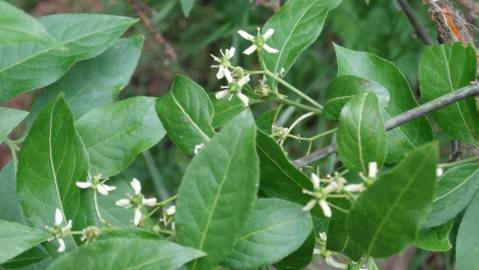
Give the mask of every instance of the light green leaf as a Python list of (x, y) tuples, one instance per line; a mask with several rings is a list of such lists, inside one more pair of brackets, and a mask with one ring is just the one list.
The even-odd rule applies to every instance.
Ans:
[(432, 206), (423, 227), (434, 227), (445, 223), (461, 212), (469, 203), (478, 189), (479, 181), (479, 167), (475, 164), (467, 164), (454, 167), (446, 171), (446, 172), (440, 179), (437, 184), (435, 196)]
[(338, 119), (342, 108), (350, 99), (358, 94), (369, 92), (373, 92), (377, 96), (380, 109), (384, 110), (388, 103), (390, 98), (389, 91), (381, 85), (372, 81), (354, 76), (350, 75), (343, 76), (339, 76), (331, 81), (326, 90), (326, 100), (323, 113), (324, 115), (333, 119)]
[(386, 156), (386, 134), (378, 105), (378, 101), (376, 95), (370, 92), (358, 95), (350, 99), (341, 110), (339, 121), (339, 126), (337, 136), (337, 146), (339, 158), (347, 168), (353, 171), (367, 173), (368, 171), (368, 164), (371, 162), (377, 162), (379, 168), (383, 166)]
[(422, 229), (419, 233), (416, 242), (417, 247), (425, 250), (437, 252), (444, 252), (449, 250), (453, 247), (449, 239), (449, 235), (454, 224), (452, 220), (438, 227)]
[(271, 39), (265, 42), (270, 46), (280, 51), (274, 55), (263, 51), (261, 55), (268, 69), (274, 73), (279, 73), (283, 69), (287, 72), (304, 49), (310, 46), (318, 37), (321, 32), (329, 10), (336, 8), (341, 2), (341, 0), (289, 0), (284, 4), (280, 10), (269, 19), (263, 27), (263, 32), (272, 27), (275, 31)]
[(171, 140), (180, 148), (187, 153), (192, 154), (194, 153), (195, 146), (204, 143), (206, 144), (214, 134), (212, 123), (214, 113), (214, 109), (208, 96), (204, 90), (199, 85), (187, 78), (182, 76), (177, 76), (174, 81), (168, 94), (158, 99), (156, 107), (157, 112)]
[[(390, 97), (389, 104), (382, 113), (384, 122), (393, 117), (419, 105), (414, 97), (412, 90), (404, 75), (392, 63), (373, 54), (364, 52), (354, 51), (335, 45), (335, 49), (338, 63), (338, 76), (351, 75), (378, 83), (384, 87), (389, 91)], [(433, 138), (432, 129), (429, 121), (425, 118), (421, 118), (407, 123), (387, 132), (387, 144), (388, 154), (386, 163), (396, 163), (404, 157), (406, 153), (432, 140)]]
[(89, 111), (107, 104), (113, 103), (120, 92), (128, 83), (137, 65), (142, 49), (144, 39), (141, 35), (127, 39), (121, 39), (115, 42), (113, 45), (100, 55), (94, 58), (80, 62), (72, 67), (65, 76), (55, 83), (45, 88), (40, 94), (36, 96), (32, 109), (31, 115), (36, 115), (39, 110), (53, 98), (62, 92), (72, 111), (74, 118), (77, 119), (84, 114)]
[(469, 205), (462, 219), (457, 235), (455, 247), (456, 249), (456, 253), (455, 255), (456, 261), (455, 270), (479, 270), (479, 264), (476, 263), (479, 256), (479, 229), (478, 225), (479, 215), (479, 196), (476, 192), (475, 196)]
[(5, 165), (0, 172), (0, 220), (3, 220), (20, 223), (23, 223), (23, 219), (19, 204), (16, 193), (16, 164), (12, 161)]
[(134, 209), (132, 208), (127, 209), (116, 206), (116, 201), (125, 198), (127, 193), (131, 193), (131, 189), (127, 182), (119, 179), (114, 179), (116, 180), (107, 182), (108, 185), (116, 186), (116, 190), (108, 194), (108, 196), (98, 196), (98, 202), (100, 207), (100, 211), (103, 218), (108, 221), (115, 226), (122, 227), (131, 226), (134, 214)]
[(39, 263), (39, 262), (47, 260), (53, 258), (39, 245), (36, 246), (25, 251), (4, 263), (0, 265), (2, 267), (6, 269), (35, 270), (34, 265)]
[(105, 176), (113, 176), (125, 169), (133, 162), (137, 155), (156, 144), (164, 137), (165, 133), (164, 129), (155, 111), (155, 105), (156, 99), (149, 97), (134, 97), (128, 99), (116, 102), (91, 111), (84, 115), (76, 121), (76, 127), (85, 144), (89, 155), (92, 174), (100, 173)]
[(27, 117), (28, 113), (29, 112), (9, 108), (5, 107), (0, 107), (0, 143), (2, 143), (4, 139), (8, 136), (15, 127), (19, 125), (21, 121), (22, 121)]
[(214, 116), (212, 122), (212, 126), (215, 128), (219, 128), (225, 125), (243, 111), (245, 110), (245, 107), (241, 100), (235, 96), (230, 100), (224, 99), (217, 99), (214, 95), (210, 95), (210, 99), (212, 103), (214, 110)]
[(13, 46), (0, 46), (0, 101), (9, 99), (18, 94), (49, 85), (59, 79), (76, 62), (99, 55), (126, 31), (137, 20), (125, 17), (101, 15), (69, 14), (67, 15), (55, 15), (43, 17), (38, 19), (58, 42), (57, 46), (53, 47), (29, 43), (25, 43)]
[(45, 231), (35, 229), (16, 223), (0, 220), (0, 248), (0, 263), (3, 263), (29, 249), (38, 245), (47, 240), (51, 235)]
[[(477, 62), (475, 49), (471, 44), (467, 45), (461, 43), (437, 45), (425, 49), (420, 62), (419, 68), (420, 90), (425, 103), (444, 95), (451, 93), (460, 88), (468, 85), (476, 79), (476, 74)], [(460, 140), (467, 143), (476, 143), (479, 125), (479, 113), (476, 109), (475, 104), (474, 97), (456, 102), (442, 109), (433, 112), (432, 117), (438, 125), (450, 138)]]
[(249, 214), (253, 208), (259, 181), (259, 163), (255, 148), (255, 141), (256, 127), (251, 113), (247, 111), (239, 115), (226, 126), (196, 155), (187, 168), (178, 192), (176, 223), (176, 238), (178, 243), (195, 248), (208, 254), (205, 258), (197, 259), (190, 265), (190, 269), (211, 269), (218, 265), (233, 248), (234, 244), (240, 237)]
[(177, 244), (163, 240), (152, 240), (137, 238), (116, 238), (97, 242), (84, 246), (66, 254), (51, 264), (48, 270), (77, 270), (80, 265), (82, 270), (134, 270), (173, 270), (194, 259), (205, 255), (200, 252), (191, 248), (183, 247)]
[(371, 186), (358, 197), (347, 217), (347, 230), (352, 239), (362, 248), (362, 252), (365, 256), (380, 257), (390, 256), (401, 251), (408, 245), (415, 242), (419, 227), (425, 218), (432, 202), (436, 180), (435, 174), (438, 157), (438, 147), (436, 143), (429, 143), (408, 154), (399, 164), (386, 173), (381, 175)]
[(180, 0), (181, 7), (184, 15), (186, 16), (184, 17), (188, 17), (195, 3), (195, 0)]
[(0, 1), (0, 36), (2, 37), (0, 40), (0, 45), (9, 45), (24, 42), (37, 42), (46, 45), (52, 46), (55, 44), (55, 40), (51, 36), (43, 25), (34, 18), (17, 8), (4, 1)]
[(256, 202), (255, 207), (250, 215), (240, 238), (236, 243), (234, 249), (226, 258), (222, 264), (234, 269), (252, 269), (260, 266), (277, 262), (299, 248), (309, 235), (313, 226), (311, 218), (308, 212), (302, 210), (302, 206), (298, 204), (278, 199), (260, 199)]
[(316, 241), (315, 234), (314, 230), (312, 230), (308, 237), (298, 249), (283, 259), (279, 262), (274, 264), (274, 267), (279, 270), (286, 270), (305, 269), (311, 262), (313, 258), (313, 253), (315, 246)]
[(279, 198), (299, 203), (300, 204), (305, 204), (310, 200), (310, 196), (303, 193), (302, 189), (312, 190), (312, 184), (309, 179), (290, 162), (285, 155), (282, 149), (270, 136), (259, 130), (257, 133), (256, 145), (260, 162), (260, 193), (266, 196)]
[[(83, 144), (74, 126), (72, 115), (63, 97), (58, 97), (48, 104), (39, 114), (23, 144), (19, 160), (17, 176), (17, 194), (26, 220), (36, 228), (42, 228), (46, 225), (54, 225), (54, 218), (55, 208), (59, 208), (62, 212), (65, 220), (73, 219), (73, 230), (80, 230), (89, 225), (95, 223), (89, 193), (76, 187), (75, 182), (86, 179), (88, 168), (87, 154)], [(75, 245), (71, 236), (65, 237), (68, 249)]]

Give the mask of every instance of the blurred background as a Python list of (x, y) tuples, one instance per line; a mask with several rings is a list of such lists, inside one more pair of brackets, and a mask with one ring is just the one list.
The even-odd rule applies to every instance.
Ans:
[[(175, 74), (184, 74), (199, 83), (209, 92), (217, 91), (220, 86), (210, 67), (212, 60), (210, 54), (218, 55), (219, 49), (234, 46), (242, 50), (247, 46), (235, 32), (240, 29), (253, 32), (267, 20), (284, 1), (276, 0), (197, 0), (189, 16), (185, 17), (179, 0), (10, 0), (9, 2), (38, 17), (51, 14), (80, 12), (103, 13), (142, 18), (126, 35), (143, 34), (146, 39), (139, 65), (130, 83), (121, 94), (122, 98), (139, 95), (160, 96), (166, 93)], [(415, 36), (413, 28), (395, 0), (343, 0), (342, 4), (330, 13), (321, 36), (298, 60), (286, 79), (322, 104), (324, 91), (330, 80), (335, 77), (337, 70), (333, 46), (333, 42), (351, 49), (372, 52), (395, 63), (403, 72), (409, 80), (413, 89), (417, 90), (417, 67), (424, 43)], [(162, 142), (139, 157), (131, 167), (118, 178), (127, 179), (134, 176), (143, 180), (151, 194), (175, 194), (184, 170), (190, 158), (182, 153), (165, 137)], [(388, 270), (451, 269), (449, 254), (433, 253), (410, 249), (402, 255), (382, 262), (381, 267)], [(333, 124), (320, 117), (310, 119), (294, 131), (302, 136), (311, 136), (329, 128)], [(413, 9), (420, 22), (427, 30), (432, 39), (436, 40), (436, 33), (422, 0), (409, 0), (409, 4)], [(0, 105), (29, 110), (36, 92), (30, 92)], [(283, 109), (278, 120), (285, 126), (301, 114), (290, 109)], [(294, 159), (305, 153), (308, 145), (286, 144), (290, 157)], [(255, 57), (246, 57), (237, 52), (234, 62), (251, 69), (256, 66)], [(0, 146), (0, 168), (10, 160), (8, 147)], [(266, 103), (253, 106), (255, 114), (272, 108), (276, 104)], [(463, 11), (471, 23), (475, 23), (475, 14), (468, 9)], [(22, 136), (24, 130), (20, 126), (10, 137), (15, 138)], [(329, 269), (316, 262), (309, 269)], [(457, 0), (456, 6), (461, 9), (467, 1)], [(317, 141), (313, 150), (325, 142)]]

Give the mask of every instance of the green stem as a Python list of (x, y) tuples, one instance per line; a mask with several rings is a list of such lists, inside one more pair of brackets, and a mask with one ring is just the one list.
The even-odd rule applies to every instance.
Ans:
[(98, 193), (96, 189), (94, 189), (93, 195), (94, 205), (96, 212), (97, 215), (100, 222), (110, 227), (112, 227), (112, 224), (110, 223), (102, 217), (99, 207), (97, 196), (97, 192)]
[(466, 159), (455, 161), (456, 162), (446, 163), (438, 164), (438, 167), (443, 168), (450, 168), (455, 166), (460, 165), (477, 161), (479, 161), (479, 156), (474, 156), (476, 157), (471, 157)]
[(149, 150), (146, 150), (143, 154), (146, 164), (156, 190), (157, 190), (160, 199), (168, 198), (170, 196), (168, 191), (163, 181), (158, 168), (154, 159)]
[(289, 105), (302, 109), (313, 112), (319, 114), (323, 111), (322, 110), (308, 106), (292, 100), (285, 98), (278, 98), (280, 97), (272, 99), (272, 100), (276, 101)]
[(337, 131), (338, 129), (339, 128), (334, 128), (329, 130), (328, 130), (324, 132), (309, 138), (300, 138), (303, 140), (309, 141), (313, 141), (328, 135), (333, 133)]
[(149, 213), (147, 217), (150, 217), (157, 211), (162, 207), (167, 204), (174, 200), (178, 197), (177, 193), (176, 195), (172, 196), (171, 197), (164, 200), (155, 204), (155, 208)]

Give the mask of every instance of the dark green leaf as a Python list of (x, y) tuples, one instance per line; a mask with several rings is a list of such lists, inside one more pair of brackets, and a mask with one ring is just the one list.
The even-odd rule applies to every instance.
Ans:
[(476, 194), (466, 211), (459, 227), (455, 246), (456, 250), (456, 261), (455, 270), (479, 270), (479, 264), (476, 263), (479, 256), (479, 229), (478, 225), (479, 215), (479, 196), (476, 192)]
[(282, 148), (269, 136), (261, 131), (257, 131), (256, 145), (260, 162), (260, 193), (269, 197), (274, 197), (296, 202), (302, 204), (306, 204), (310, 199), (309, 195), (305, 195), (302, 191), (303, 189), (312, 190), (312, 185), (309, 179), (290, 162), (285, 155)]
[(128, 83), (134, 71), (139, 59), (143, 44), (144, 37), (139, 36), (126, 39), (121, 39), (115, 42), (113, 45), (100, 55), (94, 58), (80, 62), (72, 67), (62, 79), (44, 89), (35, 99), (31, 114), (36, 115), (39, 110), (53, 98), (62, 92), (72, 111), (74, 118), (77, 119), (84, 114), (91, 110), (113, 102), (118, 94)]
[(0, 263), (3, 263), (29, 249), (36, 246), (45, 241), (50, 237), (50, 234), (42, 230), (39, 230), (24, 226), (20, 224), (11, 222), (5, 221), (0, 220), (0, 248)]
[(214, 113), (214, 109), (208, 96), (204, 90), (199, 85), (187, 78), (182, 76), (177, 76), (174, 81), (168, 94), (158, 99), (156, 107), (157, 112), (171, 140), (186, 153), (193, 154), (196, 145), (203, 143), (207, 143), (214, 134), (212, 123)]
[[(349, 75), (355, 76), (375, 82), (389, 90), (390, 98), (389, 104), (385, 109), (382, 116), (385, 122), (389, 119), (417, 106), (418, 104), (414, 97), (412, 90), (403, 74), (390, 62), (370, 53), (349, 50), (335, 45), (336, 54), (338, 63), (338, 76)], [(387, 148), (388, 150), (387, 163), (396, 163), (404, 157), (406, 153), (432, 140), (433, 137), (431, 125), (425, 117), (409, 122), (399, 127), (387, 132)]]
[(275, 268), (279, 270), (301, 270), (306, 268), (311, 262), (313, 257), (313, 253), (316, 241), (314, 229), (309, 235), (302, 245), (294, 252), (279, 262), (274, 264)]
[(43, 25), (34, 18), (22, 11), (4, 1), (0, 1), (0, 36), (2, 37), (0, 40), (0, 45), (7, 45), (24, 42), (37, 42), (46, 45), (52, 46), (55, 44), (55, 40), (50, 35)]
[(235, 96), (231, 100), (223, 99), (218, 99), (213, 96), (215, 95), (210, 95), (210, 99), (212, 103), (214, 110), (214, 116), (212, 122), (213, 128), (219, 128), (225, 125), (243, 111), (245, 110), (245, 107), (241, 100)]
[(332, 9), (336, 8), (341, 2), (341, 0), (289, 0), (284, 4), (280, 10), (269, 19), (263, 27), (263, 32), (272, 27), (275, 31), (271, 39), (265, 41), (268, 45), (280, 51), (275, 54), (270, 54), (266, 52), (261, 53), (262, 56), (268, 69), (274, 73), (279, 73), (283, 69), (287, 72), (304, 49), (310, 46), (318, 37), (321, 32), (328, 13)]
[(434, 200), (433, 201), (432, 207), (424, 224), (422, 225), (425, 227), (434, 227), (445, 223), (461, 212), (469, 203), (478, 189), (479, 181), (479, 167), (475, 164), (468, 164), (466, 165), (456, 166), (446, 171), (446, 173), (438, 181)]
[(101, 15), (71, 14), (66, 15), (62, 14), (43, 17), (39, 19), (53, 37), (58, 41), (58, 45), (54, 47), (28, 43), (24, 43), (13, 46), (0, 46), (0, 100), (7, 100), (20, 93), (49, 85), (59, 79), (75, 62), (93, 57), (101, 53), (106, 49), (129, 27), (137, 20), (125, 17)]
[(28, 112), (23, 111), (4, 107), (0, 107), (0, 143), (2, 143), (4, 139), (8, 136), (15, 127), (19, 125), (21, 121), (27, 117), (28, 113)]
[(416, 242), (417, 247), (425, 250), (437, 252), (444, 252), (449, 250), (453, 247), (449, 239), (449, 234), (453, 226), (454, 222), (452, 220), (438, 227), (422, 229), (419, 233)]
[[(420, 87), (421, 93), (425, 103), (439, 97), (450, 93), (460, 88), (468, 85), (476, 79), (476, 72), (477, 62), (475, 48), (471, 45), (466, 45), (461, 42), (459, 43), (438, 45), (426, 48), (421, 59), (419, 67)], [(459, 101), (440, 110), (437, 110), (432, 113), (432, 117), (438, 125), (450, 138), (460, 140), (467, 143), (475, 143), (477, 139), (479, 124), (479, 113), (476, 109), (473, 97)]]
[(108, 194), (108, 196), (99, 196), (98, 201), (102, 217), (113, 225), (115, 226), (122, 227), (130, 226), (132, 224), (131, 220), (133, 219), (134, 213), (134, 209), (132, 208), (127, 209), (119, 207), (115, 204), (116, 201), (125, 198), (126, 194), (131, 192), (131, 187), (124, 181), (119, 179), (116, 181), (110, 181), (106, 183), (109, 185), (116, 186), (116, 190)]
[(233, 248), (234, 244), (240, 237), (247, 218), (253, 207), (259, 182), (259, 163), (255, 148), (255, 141), (256, 127), (251, 113), (246, 111), (235, 118), (196, 155), (187, 168), (178, 192), (176, 223), (176, 239), (181, 244), (195, 248), (209, 255), (192, 263), (190, 269), (210, 269), (218, 265)]
[(337, 146), (339, 158), (347, 168), (353, 171), (367, 173), (369, 162), (377, 162), (379, 168), (383, 166), (386, 156), (386, 134), (378, 105), (377, 97), (374, 93), (368, 92), (356, 96), (350, 99), (341, 110), (339, 121), (339, 127), (337, 135)]
[(355, 202), (347, 218), (347, 230), (352, 239), (362, 248), (362, 252), (365, 256), (380, 257), (386, 257), (402, 251), (407, 245), (413, 243), (416, 239), (419, 227), (425, 218), (432, 202), (436, 180), (435, 174), (438, 157), (438, 147), (436, 143), (429, 143), (408, 154), (398, 165), (386, 173), (381, 175), (367, 190), (363, 192)]
[(84, 142), (89, 154), (91, 169), (92, 174), (100, 173), (105, 176), (111, 176), (117, 174), (126, 168), (133, 162), (137, 155), (156, 144), (164, 137), (165, 133), (164, 129), (155, 111), (155, 105), (156, 99), (149, 97), (134, 97), (128, 99), (116, 102), (91, 111), (81, 117), (76, 123), (78, 131)]
[(324, 107), (324, 115), (334, 119), (338, 119), (342, 108), (347, 101), (358, 94), (369, 92), (375, 93), (378, 99), (379, 107), (383, 110), (388, 103), (390, 98), (389, 95), (389, 91), (381, 85), (372, 81), (354, 76), (350, 75), (346, 75), (344, 76), (340, 76), (331, 81), (326, 90), (326, 101)]
[(272, 127), (276, 121), (279, 112), (281, 107), (277, 107), (277, 108), (265, 112), (261, 114), (255, 119), (258, 129), (265, 133), (269, 135), (270, 134), (272, 133)]
[(16, 164), (12, 161), (4, 167), (0, 172), (0, 219), (3, 220), (20, 223), (23, 223), (23, 219), (19, 204), (16, 193)]
[[(46, 225), (54, 224), (55, 207), (61, 210), (65, 220), (73, 219), (73, 230), (80, 230), (89, 225), (95, 223), (89, 193), (76, 187), (75, 182), (86, 179), (88, 170), (88, 164), (87, 155), (83, 143), (74, 127), (73, 118), (67, 104), (61, 96), (49, 103), (39, 114), (23, 144), (19, 160), (17, 176), (17, 194), (26, 220), (36, 228), (42, 228)], [(71, 237), (66, 237), (67, 248), (75, 245)]]
[(22, 270), (31, 270), (32, 265), (44, 260), (51, 258), (51, 257), (41, 246), (37, 246), (24, 252), (9, 260), (5, 263), (0, 266), (6, 269), (16, 269), (20, 268)]
[(80, 265), (82, 270), (134, 270), (173, 270), (194, 259), (203, 256), (201, 252), (166, 241), (162, 240), (152, 240), (137, 238), (119, 238), (95, 242), (77, 249), (61, 257), (51, 264), (48, 270), (77, 270)]
[(299, 248), (306, 239), (312, 230), (313, 225), (309, 213), (302, 210), (302, 206), (294, 203), (277, 199), (260, 199), (256, 202), (255, 207), (249, 217), (240, 239), (236, 243), (234, 249), (226, 258), (222, 264), (234, 269), (252, 269), (260, 266), (277, 262)]

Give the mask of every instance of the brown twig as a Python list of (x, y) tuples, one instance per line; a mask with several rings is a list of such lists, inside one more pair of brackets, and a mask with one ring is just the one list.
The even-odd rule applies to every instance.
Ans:
[(173, 47), (155, 27), (152, 23), (150, 19), (145, 13), (142, 4), (139, 0), (128, 0), (129, 4), (130, 3), (153, 38), (162, 48), (166, 57), (172, 61), (176, 61), (178, 57), (177, 53)]
[[(391, 130), (403, 124), (421, 117), (427, 114), (469, 97), (479, 95), (479, 83), (474, 83), (474, 84), (464, 87), (453, 92), (423, 104), (388, 120), (385, 124), (385, 131)], [(317, 150), (308, 155), (305, 156), (294, 161), (294, 164), (298, 167), (303, 167), (336, 152), (336, 144), (331, 144), (326, 147)]]
[(426, 45), (430, 45), (434, 44), (432, 39), (428, 34), (426, 30), (420, 23), (418, 19), (410, 5), (408, 4), (406, 0), (397, 0), (398, 3), (410, 22), (413, 27), (415, 31), (417, 36), (421, 38)]

